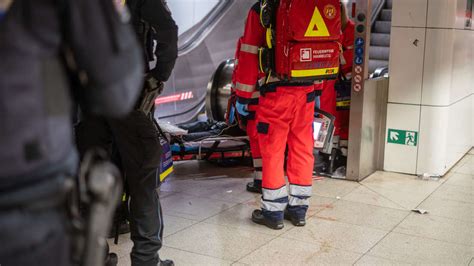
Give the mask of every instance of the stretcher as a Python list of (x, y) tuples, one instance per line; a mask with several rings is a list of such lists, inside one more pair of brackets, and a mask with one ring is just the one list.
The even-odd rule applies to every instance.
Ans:
[(169, 141), (172, 153), (173, 161), (200, 160), (223, 162), (230, 160), (244, 160), (251, 157), (248, 137), (244, 135), (237, 129), (224, 123), (216, 122), (197, 122), (189, 124), (177, 126), (169, 124), (164, 124), (160, 123), (160, 126), (166, 134)]

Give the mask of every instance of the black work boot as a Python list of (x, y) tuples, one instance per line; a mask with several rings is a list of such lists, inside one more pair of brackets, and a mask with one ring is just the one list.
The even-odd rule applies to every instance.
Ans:
[(300, 218), (295, 215), (291, 215), (287, 208), (286, 210), (285, 208), (284, 215), (284, 219), (289, 221), (295, 226), (300, 227), (305, 226), (306, 222), (305, 217), (301, 218)]
[(262, 212), (262, 210), (254, 210), (252, 214), (252, 221), (255, 223), (262, 225), (264, 225), (270, 228), (275, 230), (279, 230), (283, 229), (284, 226), (283, 221), (272, 221), (268, 219), (265, 218)]
[(171, 260), (160, 260), (157, 266), (174, 266), (174, 262)]
[(253, 180), (252, 182), (247, 183), (246, 188), (248, 192), (257, 193), (262, 194), (262, 189), (261, 185), (256, 184)]

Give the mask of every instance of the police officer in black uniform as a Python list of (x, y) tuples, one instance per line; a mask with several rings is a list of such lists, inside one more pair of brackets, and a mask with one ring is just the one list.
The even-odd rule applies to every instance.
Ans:
[[(0, 265), (70, 265), (72, 260), (71, 245), (73, 241), (66, 200), (71, 194), (72, 178), (77, 175), (78, 161), (73, 139), (72, 124), (72, 111), (75, 104), (79, 103), (84, 111), (108, 117), (117, 117), (125, 115), (132, 109), (140, 91), (142, 80), (141, 67), (143, 63), (138, 42), (128, 21), (125, 10), (116, 8), (111, 0), (15, 0), (0, 21), (0, 217)], [(76, 82), (72, 87), (71, 80)]]
[[(113, 155), (117, 150), (122, 171), (130, 198), (129, 205), (129, 215), (131, 238), (134, 243), (131, 253), (132, 265), (173, 265), (172, 260), (160, 260), (158, 252), (162, 245), (163, 231), (163, 218), (157, 189), (160, 183), (158, 170), (161, 162), (161, 146), (158, 139), (159, 134), (153, 121), (153, 110), (140, 110), (141, 102), (146, 96), (146, 91), (152, 90), (153, 84), (161, 84), (169, 79), (177, 57), (177, 37), (178, 29), (164, 0), (127, 0), (126, 3), (131, 12), (133, 24), (136, 30), (138, 38), (143, 45), (145, 57), (147, 63), (145, 67), (145, 84), (140, 98), (134, 111), (124, 119), (104, 119), (103, 117), (89, 116), (82, 120), (76, 131), (79, 148), (83, 154), (89, 148), (98, 146), (106, 149)], [(156, 63), (155, 67), (149, 67), (149, 63)]]

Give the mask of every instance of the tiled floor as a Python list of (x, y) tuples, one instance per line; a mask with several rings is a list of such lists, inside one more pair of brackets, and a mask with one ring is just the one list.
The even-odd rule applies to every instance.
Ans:
[[(251, 180), (251, 169), (243, 167), (223, 168), (203, 162), (177, 163), (175, 174), (162, 186), (160, 194), (165, 216), (165, 231), (164, 246), (160, 252), (160, 257), (173, 259), (176, 265), (358, 265), (388, 265), (411, 264), (474, 265), (474, 154), (470, 153), (441, 180), (420, 180), (413, 176), (382, 172), (378, 172), (360, 183), (329, 179), (315, 181), (307, 225), (299, 229), (286, 222), (283, 230), (275, 231), (252, 223), (249, 218), (252, 210), (259, 206), (259, 196), (245, 191), (245, 184)], [(111, 244), (111, 250), (119, 254), (119, 265), (130, 265), (129, 254), (132, 244), (126, 235), (121, 237), (119, 245)], [(412, 212), (414, 208), (426, 209), (428, 214), (423, 215)]]

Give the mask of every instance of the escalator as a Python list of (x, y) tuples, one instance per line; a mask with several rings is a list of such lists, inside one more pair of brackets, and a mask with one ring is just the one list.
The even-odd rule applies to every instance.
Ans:
[(372, 29), (370, 43), (369, 60), (369, 73), (373, 73), (377, 70), (382, 68), (388, 68), (389, 63), (390, 47), (390, 33), (391, 29), (392, 7), (392, 0), (379, 0), (374, 2), (373, 10), (372, 23)]
[(206, 90), (210, 78), (212, 74), (223, 60), (233, 57), (237, 40), (242, 35), (245, 21), (248, 11), (255, 2), (255, 0), (220, 0), (203, 20), (184, 32), (179, 37), (179, 56), (172, 74), (169, 80), (166, 84), (163, 95), (157, 99), (155, 115), (158, 119), (175, 124), (185, 123), (194, 120), (199, 113), (203, 111), (205, 106)]
[[(230, 84), (225, 84), (221, 81), (215, 81), (214, 78), (221, 77), (228, 81), (232, 71), (232, 64), (228, 62), (218, 69), (221, 63), (234, 56), (236, 42), (242, 34), (246, 17), (249, 10), (256, 0), (220, 0), (204, 18), (179, 36), (179, 57), (173, 72), (165, 87), (164, 94), (157, 99), (155, 116), (162, 121), (174, 124), (180, 124), (192, 121), (206, 109), (206, 92), (209, 88), (211, 97), (221, 97), (217, 99), (207, 99), (208, 105), (218, 103), (219, 107), (207, 106), (207, 111), (214, 110), (214, 114), (207, 114), (219, 118), (223, 116), (215, 110), (223, 111)], [(372, 18), (372, 26), (374, 33), (371, 42), (370, 59), (370, 72), (373, 73), (378, 67), (388, 67), (388, 61), (390, 38), (391, 0), (372, 0), (372, 7), (373, 11)]]

